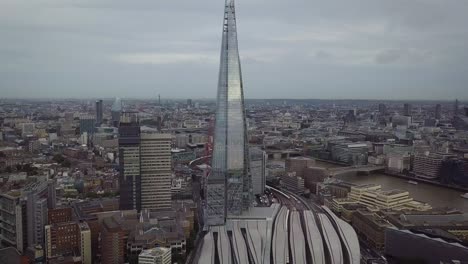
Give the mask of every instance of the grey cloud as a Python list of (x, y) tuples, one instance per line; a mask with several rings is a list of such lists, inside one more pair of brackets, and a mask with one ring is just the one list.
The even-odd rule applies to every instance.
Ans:
[[(404, 95), (417, 99), (422, 95), (436, 99), (468, 98), (468, 61), (468, 16), (468, 1), (446, 0), (363, 0), (351, 1), (333, 0), (329, 1), (307, 0), (236, 0), (238, 20), (239, 43), (246, 97), (335, 98), (400, 98)], [(202, 1), (184, 0), (165, 1), (159, 0), (50, 0), (2, 0), (0, 13), (0, 96), (12, 97), (23, 96), (77, 97), (152, 96), (156, 91), (167, 97), (215, 97), (223, 12), (223, 0), (206, 0)]]

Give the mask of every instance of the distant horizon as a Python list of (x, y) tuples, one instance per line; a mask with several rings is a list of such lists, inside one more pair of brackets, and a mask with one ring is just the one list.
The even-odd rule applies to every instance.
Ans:
[[(457, 98), (453, 99), (372, 99), (360, 98), (362, 99), (354, 98), (340, 98), (336, 99), (324, 98), (253, 98), (245, 97), (245, 100), (273, 100), (296, 101), (315, 101), (368, 101), (391, 102), (444, 102), (448, 103), (450, 102), (454, 103), (457, 99), (461, 104), (468, 103), (468, 99), (461, 99)], [(67, 100), (81, 101), (108, 100), (114, 100), (118, 98), (122, 99), (123, 101), (127, 100), (148, 101), (157, 101), (158, 97), (151, 98), (145, 97), (49, 97), (51, 98), (43, 97), (32, 97), (28, 98), (8, 97), (0, 97), (0, 100), (17, 100), (21, 101), (24, 100), (39, 101), (50, 100), (54, 101)], [(205, 97), (193, 97), (189, 98), (175, 97), (166, 97), (168, 98), (161, 97), (161, 102), (165, 102), (166, 100), (175, 101), (185, 101), (189, 99), (196, 101), (216, 101), (216, 97), (209, 98)]]

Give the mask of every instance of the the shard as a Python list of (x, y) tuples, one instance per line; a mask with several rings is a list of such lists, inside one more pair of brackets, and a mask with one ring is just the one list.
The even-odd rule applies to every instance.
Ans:
[(249, 169), (248, 143), (246, 133), (246, 125), (241, 68), (238, 47), (234, 0), (226, 0), (224, 16), (217, 97), (217, 103), (211, 173), (207, 179), (206, 196), (205, 225), (209, 226), (223, 225), (228, 215), (240, 215), (243, 211), (248, 210), (252, 200), (252, 190)]

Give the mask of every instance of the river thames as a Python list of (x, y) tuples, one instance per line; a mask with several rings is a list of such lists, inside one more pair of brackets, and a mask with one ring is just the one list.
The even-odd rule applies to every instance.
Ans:
[[(468, 213), (468, 199), (463, 198), (460, 196), (462, 192), (457, 191), (450, 189), (423, 183), (419, 183), (416, 185), (408, 183), (407, 180), (386, 175), (378, 173), (374, 174), (368, 175), (344, 176), (337, 176), (341, 180), (359, 185), (364, 184), (377, 184), (381, 185), (383, 190), (399, 189), (408, 191), (413, 199), (429, 203), (433, 208), (444, 207), (455, 208)], [(318, 161), (316, 163), (316, 167), (324, 167), (331, 168), (340, 166)]]

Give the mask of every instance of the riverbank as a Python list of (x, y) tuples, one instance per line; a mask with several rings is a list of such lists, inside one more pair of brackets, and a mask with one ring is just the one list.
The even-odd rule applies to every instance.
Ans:
[(415, 177), (413, 177), (397, 173), (393, 173), (388, 171), (383, 171), (382, 174), (390, 176), (404, 179), (413, 181), (420, 182), (440, 187), (452, 189), (458, 191), (464, 192), (468, 192), (468, 188), (463, 187), (454, 185), (442, 184), (443, 183), (433, 181), (426, 179)]
[[(468, 192), (468, 188), (466, 187), (459, 186), (455, 185), (444, 184), (436, 181), (432, 181), (427, 179), (409, 176), (398, 173), (394, 173), (389, 171), (384, 170), (378, 173), (389, 176), (407, 180), (415, 181), (420, 183), (424, 183), (444, 188), (452, 189), (453, 190), (463, 192)], [(318, 168), (319, 167), (332, 168), (347, 167), (351, 167), (351, 166), (338, 162), (328, 160), (320, 159), (316, 159)]]

